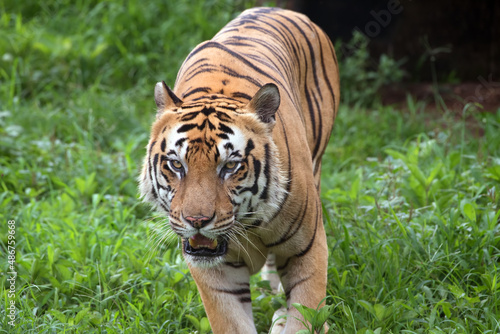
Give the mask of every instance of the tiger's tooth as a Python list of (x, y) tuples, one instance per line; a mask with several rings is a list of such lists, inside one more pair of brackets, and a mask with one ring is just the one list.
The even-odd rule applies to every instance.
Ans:
[(193, 238), (189, 238), (188, 240), (191, 247), (195, 248), (197, 247), (197, 243), (195, 242)]
[(214, 249), (218, 246), (218, 242), (217, 239), (210, 239), (200, 234), (198, 234), (189, 238), (188, 239), (189, 245), (193, 248), (197, 249), (200, 248), (205, 248)]

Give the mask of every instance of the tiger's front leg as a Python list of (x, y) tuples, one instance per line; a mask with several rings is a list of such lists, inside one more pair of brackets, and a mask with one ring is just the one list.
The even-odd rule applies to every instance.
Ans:
[(224, 264), (219, 267), (205, 268), (190, 266), (191, 273), (197, 285), (210, 323), (214, 334), (236, 333), (241, 334), (257, 333), (253, 320), (249, 280), (249, 269), (245, 266), (232, 267), (226, 264)]
[(292, 304), (297, 303), (311, 308), (316, 309), (325, 297), (327, 280), (328, 250), (324, 228), (320, 217), (316, 228), (315, 233), (306, 240), (313, 240), (308, 247), (302, 249), (292, 257), (282, 256), (277, 256), (276, 262), (287, 300), (287, 312), (286, 324), (282, 333), (287, 334), (295, 333), (299, 330), (305, 328), (302, 316)]

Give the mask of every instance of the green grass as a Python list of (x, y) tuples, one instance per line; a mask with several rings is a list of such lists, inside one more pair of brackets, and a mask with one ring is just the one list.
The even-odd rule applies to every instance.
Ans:
[[(154, 254), (146, 240), (154, 235), (155, 222), (162, 221), (138, 201), (136, 180), (154, 115), (153, 85), (164, 78), (172, 86), (180, 63), (194, 45), (209, 37), (251, 2), (219, 1), (119, 2), (52, 1), (48, 2), (7, 0), (0, 5), (0, 223), (1, 277), (0, 333), (159, 333), (209, 332), (207, 320), (197, 290), (174, 240)], [(352, 105), (342, 104), (332, 138), (324, 158), (322, 193), (330, 249), (327, 322), (334, 333), (496, 333), (500, 331), (500, 109), (482, 113), (469, 106), (457, 114), (429, 112), (423, 103), (409, 99), (405, 110), (379, 105), (364, 107), (355, 101), (368, 98), (351, 93)], [(283, 296), (271, 296), (259, 277), (253, 277), (254, 315), (259, 331), (267, 332), (273, 311), (283, 300)], [(16, 327), (8, 325), (7, 245), (9, 220), (16, 220)], [(347, 73), (355, 73), (347, 61), (342, 63)]]

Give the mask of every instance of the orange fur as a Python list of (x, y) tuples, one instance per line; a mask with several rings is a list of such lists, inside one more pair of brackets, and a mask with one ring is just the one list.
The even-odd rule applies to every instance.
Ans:
[(256, 8), (244, 12), (220, 31), (213, 39), (197, 46), (181, 66), (173, 92), (162, 82), (155, 87), (155, 100), (158, 107), (158, 117), (153, 125), (140, 183), (142, 197), (168, 216), (173, 230), (183, 238), (183, 251), (199, 290), (214, 333), (255, 333), (250, 302), (249, 276), (261, 270), (269, 254), (274, 254), (273, 258), (286, 295), (289, 315), (283, 333), (293, 333), (302, 328), (299, 315), (290, 304), (297, 302), (315, 309), (325, 296), (328, 252), (319, 195), (321, 158), (328, 142), (337, 111), (340, 94), (337, 62), (332, 44), (326, 35), (304, 15), (285, 10), (269, 8)]

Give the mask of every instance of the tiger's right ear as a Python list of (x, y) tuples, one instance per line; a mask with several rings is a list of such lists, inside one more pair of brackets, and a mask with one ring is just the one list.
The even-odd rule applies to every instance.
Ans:
[(259, 117), (261, 121), (265, 123), (274, 124), (275, 120), (275, 114), (279, 107), (280, 103), (280, 95), (278, 87), (272, 83), (268, 83), (260, 88), (248, 104), (249, 109), (254, 111)]
[(157, 83), (154, 90), (154, 94), (155, 102), (158, 108), (158, 113), (161, 113), (165, 109), (169, 109), (182, 106), (183, 101), (178, 98), (166, 84), (164, 81), (162, 81)]

